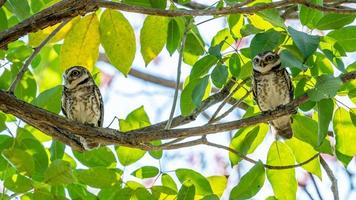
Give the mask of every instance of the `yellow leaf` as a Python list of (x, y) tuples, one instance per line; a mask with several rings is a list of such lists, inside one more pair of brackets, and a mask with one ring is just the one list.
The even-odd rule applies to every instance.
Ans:
[[(286, 143), (291, 149), (298, 163), (301, 163), (309, 159), (317, 153), (317, 151), (309, 144), (298, 139), (294, 137), (286, 141)], [(321, 181), (322, 175), (321, 177), (320, 162), (319, 157), (316, 158), (310, 162), (302, 166), (305, 170), (319, 177)]]
[(336, 134), (336, 148), (339, 152), (348, 156), (352, 156), (356, 155), (356, 148), (355, 144), (356, 140), (356, 127), (353, 125), (350, 113), (346, 110), (341, 107), (336, 110), (334, 114), (333, 125), (334, 130)]
[[(29, 36), (29, 45), (30, 45), (34, 47), (38, 46), (44, 39), (48, 37), (48, 35), (52, 33), (60, 24), (59, 22), (58, 24), (48, 27), (42, 30), (40, 30), (34, 33), (30, 33)], [(55, 43), (63, 39), (70, 30), (72, 27), (79, 19), (80, 18), (76, 17), (69, 22), (52, 38), (49, 42), (50, 43)]]
[(106, 9), (101, 17), (100, 24), (101, 43), (111, 63), (120, 71), (125, 75), (129, 73), (133, 61), (135, 56), (136, 50), (136, 45), (134, 31), (127, 19), (119, 12), (114, 10)]
[(92, 71), (93, 67), (96, 62), (99, 55), (100, 34), (99, 33), (99, 22), (97, 17), (95, 13), (94, 14), (88, 15), (84, 17), (76, 24), (75, 24), (71, 30), (66, 36), (64, 40), (64, 43), (61, 49), (60, 62), (61, 70), (63, 71), (68, 68), (77, 65), (83, 66), (89, 69), (89, 71)]
[(156, 58), (158, 54), (159, 54), (166, 43), (167, 35), (168, 22), (169, 22), (168, 18), (164, 17), (156, 16), (147, 16), (142, 27), (140, 35), (141, 48), (141, 52), (145, 62), (146, 66), (154, 59)]
[[(294, 167), (289, 169), (278, 170), (274, 169), (267, 169), (267, 177), (272, 186), (276, 199), (291, 200), (295, 200), (296, 198), (297, 186), (297, 182), (295, 176), (295, 171)], [(267, 164), (275, 166), (282, 166), (291, 165), (295, 164), (294, 156), (293, 154), (287, 145), (279, 141), (274, 141), (276, 142), (272, 143), (268, 152), (267, 160)]]
[(224, 176), (211, 176), (207, 178), (212, 188), (214, 194), (219, 195), (217, 196), (221, 197), (225, 190), (227, 185), (227, 178)]

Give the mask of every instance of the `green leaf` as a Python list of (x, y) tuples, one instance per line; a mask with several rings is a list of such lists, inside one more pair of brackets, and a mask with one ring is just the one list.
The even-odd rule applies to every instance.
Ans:
[[(300, 140), (294, 137), (286, 141), (286, 143), (291, 149), (292, 150), (296, 160), (298, 163), (302, 163), (308, 160), (312, 157), (316, 155), (318, 153), (311, 145)], [(321, 179), (322, 178), (322, 174), (321, 174), (319, 157), (317, 156), (318, 157), (311, 161), (306, 164), (302, 165), (302, 169), (303, 168), (307, 171), (314, 174), (320, 178)]]
[(163, 186), (167, 187), (177, 192), (178, 191), (177, 186), (172, 177), (169, 175), (165, 173), (163, 173), (161, 177), (161, 181)]
[(258, 11), (257, 14), (265, 20), (269, 22), (273, 25), (279, 27), (285, 28), (284, 20), (283, 19), (280, 15), (279, 11), (278, 10), (274, 8), (275, 9), (267, 9), (262, 11)]
[[(318, 10), (307, 7), (303, 5), (300, 8), (300, 10), (299, 17), (302, 24), (305, 25), (311, 29), (315, 28), (318, 23), (322, 18), (323, 16), (323, 12)], [(313, 4), (320, 5), (322, 6), (323, 4), (323, 0), (311, 0), (312, 5)]]
[(166, 47), (171, 56), (175, 52), (179, 45), (181, 41), (182, 37), (181, 30), (180, 32), (179, 26), (176, 20), (171, 18), (168, 24), (167, 37), (167, 42)]
[(0, 112), (0, 132), (1, 132), (7, 128), (6, 124), (5, 123), (6, 119), (6, 115)]
[(6, 30), (8, 27), (8, 23), (6, 15), (3, 9), (0, 9), (0, 32)]
[[(245, 155), (251, 153), (253, 153), (257, 147), (261, 144), (266, 135), (268, 130), (268, 126), (265, 124), (261, 124), (258, 126), (250, 127), (241, 129), (237, 132), (232, 140), (231, 139), (230, 148), (231, 148), (238, 152)], [(229, 152), (229, 158), (232, 165), (233, 166), (237, 164), (241, 161), (241, 157), (231, 152)]]
[(125, 120), (121, 119), (119, 121), (120, 131), (126, 132), (129, 131), (145, 127), (150, 125), (150, 121), (148, 116), (143, 106), (140, 106), (140, 107), (134, 110), (130, 113), (127, 116)]
[(103, 13), (100, 20), (100, 35), (101, 43), (110, 62), (121, 72), (126, 76), (129, 72), (136, 53), (136, 43), (134, 31), (128, 20), (119, 11), (108, 9), (106, 9)]
[(60, 112), (61, 108), (61, 99), (63, 86), (56, 86), (52, 88), (44, 91), (37, 96), (32, 102), (33, 105), (40, 107), (56, 114), (57, 114)]
[(232, 46), (235, 40), (232, 37), (228, 28), (226, 28), (219, 31), (218, 32), (213, 38), (211, 44), (211, 46), (215, 46), (221, 44), (222, 44), (221, 50), (223, 51), (224, 50), (230, 47), (231, 44)]
[(79, 184), (70, 184), (65, 188), (67, 188), (69, 195), (71, 199), (81, 199), (96, 200), (97, 198), (96, 196), (87, 191), (86, 186)]
[(11, 12), (21, 21), (31, 16), (31, 13), (29, 5), (27, 0), (7, 0), (5, 4), (5, 7)]
[(52, 140), (51, 146), (50, 149), (50, 160), (53, 161), (58, 159), (62, 159), (64, 155), (65, 147), (67, 147), (63, 143), (56, 140)]
[(206, 178), (208, 179), (208, 180), (212, 189), (214, 194), (218, 196), (220, 198), (224, 192), (226, 188), (227, 184), (227, 178), (224, 176), (211, 176)]
[(341, 87), (342, 83), (341, 79), (337, 77), (334, 77), (330, 75), (323, 75), (317, 78), (317, 83), (316, 83), (314, 88), (308, 91), (308, 95), (311, 101), (319, 101), (323, 99), (333, 98), (336, 94), (339, 88)]
[[(196, 107), (194, 103), (193, 102), (193, 97), (192, 99), (193, 93), (196, 87), (200, 82), (201, 81), (200, 79), (196, 79), (191, 81), (188, 77), (184, 84), (185, 86), (181, 94), (180, 107), (182, 115), (187, 116), (191, 114)], [(208, 84), (206, 88), (205, 93), (202, 99), (204, 99), (203, 100), (209, 96), (211, 89), (211, 85), (209, 81)]]
[(179, 191), (177, 196), (177, 200), (194, 200), (195, 192), (196, 188), (195, 190), (195, 185), (193, 184), (189, 181), (188, 181), (183, 184), (182, 185)]
[(120, 162), (123, 166), (127, 166), (132, 164), (139, 160), (140, 159), (145, 155), (146, 151), (140, 150), (142, 149), (138, 149), (122, 146), (120, 146), (115, 148), (118, 158)]
[[(119, 188), (114, 186), (114, 187), (109, 188), (105, 188), (100, 191), (98, 195), (99, 199), (110, 200), (118, 200), (116, 199), (125, 200), (130, 200), (133, 192), (134, 191), (130, 188)], [(97, 199), (96, 197), (95, 199)]]
[(285, 49), (281, 51), (279, 55), (281, 60), (282, 65), (283, 67), (296, 68), (302, 70), (308, 69), (306, 68), (308, 67), (301, 62), (304, 62), (300, 60), (296, 57), (288, 50)]
[(345, 50), (345, 51), (350, 52), (356, 51), (356, 38), (355, 36), (356, 26), (349, 26), (347, 27), (341, 28), (333, 31), (329, 33), (328, 33), (327, 37), (328, 36), (335, 39)]
[(196, 62), (193, 67), (190, 73), (190, 80), (192, 80), (202, 78), (206, 76), (211, 68), (213, 66), (217, 63), (218, 59), (214, 56), (210, 55), (207, 55)]
[(115, 167), (116, 165), (116, 159), (113, 153), (110, 148), (106, 147), (101, 147), (89, 151), (81, 152), (73, 151), (73, 154), (75, 158), (79, 160), (82, 164), (88, 167), (96, 167), (100, 166), (107, 167)]
[(195, 106), (199, 107), (203, 98), (209, 82), (209, 76), (206, 76), (204, 77), (198, 81), (197, 85), (194, 88), (192, 94), (192, 102), (193, 102)]
[(352, 156), (356, 155), (356, 146), (354, 145), (356, 141), (356, 134), (354, 134), (356, 131), (356, 126), (354, 126), (351, 120), (351, 118), (350, 113), (345, 110), (344, 108), (340, 107), (335, 111), (333, 121), (333, 126), (336, 136), (336, 150), (343, 154), (348, 156)]
[(237, 186), (234, 187), (231, 191), (229, 199), (232, 200), (238, 200), (249, 199), (256, 195), (261, 188), (263, 187), (265, 179), (265, 170), (262, 162), (260, 160), (255, 166), (250, 169), (244, 176), (242, 176)]
[(157, 198), (154, 199), (159, 199), (159, 198), (161, 195), (166, 197), (169, 198), (169, 195), (177, 195), (177, 191), (174, 190), (168, 187), (162, 186), (158, 186), (156, 185), (151, 187), (152, 195)]
[(223, 65), (219, 63), (214, 69), (211, 74), (212, 81), (214, 85), (218, 88), (222, 88), (225, 84), (227, 80), (228, 76), (228, 71), (227, 66)]
[(22, 100), (26, 101), (27, 102), (31, 102), (36, 96), (37, 90), (37, 86), (36, 81), (33, 76), (33, 75), (30, 71), (26, 71), (23, 76), (21, 80), (17, 86), (14, 92), (15, 96)]
[(251, 41), (250, 47), (251, 51), (251, 58), (255, 57), (258, 54), (267, 51), (273, 51), (283, 40), (282, 34), (272, 29), (271, 29), (266, 32), (256, 34), (254, 38)]
[(311, 55), (315, 52), (319, 45), (320, 39), (320, 37), (318, 36), (310, 35), (303, 32), (298, 31), (292, 28), (293, 27), (288, 27), (288, 31), (293, 39), (293, 40), (295, 44), (303, 55), (305, 60)]
[[(161, 159), (163, 154), (163, 150), (162, 149), (160, 150), (153, 150), (149, 151), (149, 153), (153, 158), (157, 159)], [(152, 145), (157, 146), (161, 145), (163, 143), (159, 140), (154, 141), (150, 142)]]
[(33, 188), (32, 181), (28, 178), (19, 174), (15, 174), (5, 179), (4, 183), (4, 187), (16, 193), (24, 193), (28, 191)]
[(228, 15), (227, 20), (230, 30), (230, 31), (235, 38), (241, 38), (242, 36), (240, 32), (241, 29), (244, 23), (244, 19), (243, 15), (239, 14), (230, 14), (232, 15)]
[(292, 128), (294, 136), (295, 137), (302, 141), (306, 142), (314, 147), (317, 147), (318, 145), (318, 127), (317, 122), (312, 119), (308, 117), (299, 115), (294, 115), (293, 118)]
[[(267, 177), (272, 186), (276, 199), (286, 199), (291, 200), (296, 199), (297, 186), (297, 182), (295, 176), (295, 171), (294, 167), (289, 169), (280, 170), (272, 169), (267, 169)], [(268, 152), (267, 161), (267, 165), (280, 166), (293, 165), (295, 162), (293, 154), (287, 145), (279, 141), (274, 141), (276, 142), (272, 143)]]
[(74, 178), (70, 164), (71, 163), (61, 160), (57, 160), (53, 161), (45, 173), (45, 177), (44, 182), (51, 185), (56, 185), (69, 184), (74, 182), (75, 180), (75, 176)]
[(194, 32), (195, 31), (192, 31), (188, 33), (187, 38), (185, 43), (185, 47), (183, 51), (183, 61), (188, 64), (191, 65), (195, 64), (195, 63), (198, 59), (205, 51), (204, 46), (204, 42), (200, 36), (198, 31)]
[(75, 24), (65, 37), (64, 42), (61, 48), (60, 58), (60, 62), (61, 70), (63, 71), (68, 68), (76, 65), (83, 66), (89, 69), (91, 72), (98, 58), (99, 54), (100, 35), (99, 26), (99, 22), (96, 14), (94, 12), (93, 14), (87, 15), (79, 20), (79, 22)]
[(166, 43), (167, 36), (168, 18), (164, 17), (156, 16), (147, 16), (142, 27), (140, 35), (141, 49), (141, 53), (145, 62), (146, 67), (151, 61), (157, 57)]
[(25, 175), (32, 175), (35, 169), (35, 165), (34, 160), (30, 154), (20, 149), (14, 148), (10, 148), (12, 149), (7, 149), (2, 151), (3, 156), (16, 168), (19, 173), (24, 172)]
[(182, 184), (186, 182), (186, 181), (190, 181), (195, 186), (196, 190), (196, 194), (201, 195), (205, 195), (212, 194), (212, 192), (213, 192), (208, 180), (203, 176), (199, 173), (193, 170), (189, 169), (177, 169), (175, 172), (179, 180)]
[(33, 174), (33, 178), (37, 180), (41, 180), (43, 179), (43, 175), (46, 170), (48, 166), (48, 156), (43, 146), (38, 140), (30, 138), (26, 138), (19, 140), (18, 138), (16, 139), (18, 143), (16, 146), (20, 148), (26, 152), (33, 158), (34, 164), (35, 169)]
[(239, 56), (235, 53), (234, 54), (233, 53), (229, 59), (229, 70), (233, 77), (234, 76), (236, 79), (239, 75), (241, 70), (241, 65)]
[(157, 176), (159, 172), (158, 168), (157, 168), (153, 166), (145, 166), (141, 167), (130, 174), (136, 177), (141, 179), (150, 178)]
[(355, 17), (354, 15), (349, 15), (333, 13), (328, 13), (324, 15), (317, 24), (316, 27), (317, 29), (322, 30), (339, 29), (350, 23), (354, 21)]
[(335, 154), (338, 160), (342, 163), (345, 168), (347, 168), (349, 163), (350, 163), (353, 158), (353, 156), (348, 156), (339, 152), (338, 150), (335, 150)]
[(317, 101), (318, 113), (318, 146), (320, 146), (324, 140), (324, 139), (327, 135), (328, 130), (330, 122), (331, 121), (334, 109), (334, 104), (332, 99), (324, 99), (318, 102)]
[(104, 188), (112, 186), (116, 183), (117, 183), (121, 176), (122, 173), (123, 172), (117, 169), (110, 169), (103, 167), (94, 167), (96, 168), (85, 169), (75, 170), (75, 175), (81, 183), (96, 188)]
[(263, 32), (263, 30), (258, 28), (251, 24), (246, 24), (241, 28), (240, 32), (243, 38), (244, 37), (251, 35), (256, 34)]
[[(12, 137), (5, 135), (0, 135), (0, 153), (2, 153), (4, 149), (6, 149), (11, 148), (14, 143), (14, 139)], [(5, 171), (8, 167), (9, 165), (7, 161), (4, 156), (0, 156), (0, 171)]]

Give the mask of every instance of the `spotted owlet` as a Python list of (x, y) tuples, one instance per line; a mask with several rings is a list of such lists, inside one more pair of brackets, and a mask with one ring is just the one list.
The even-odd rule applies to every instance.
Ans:
[[(67, 118), (83, 123), (88, 124), (93, 126), (102, 127), (103, 121), (104, 112), (103, 103), (100, 91), (96, 85), (89, 71), (85, 68), (81, 66), (73, 66), (65, 71), (63, 77), (64, 81), (64, 85), (61, 102), (62, 101), (61, 109), (63, 113)], [(86, 149), (92, 149), (100, 145), (94, 141), (88, 140), (81, 138), (83, 144)]]
[[(280, 106), (285, 105), (289, 103), (293, 100), (293, 86), (289, 75), (285, 68), (281, 68), (281, 62), (278, 54), (270, 51), (269, 51), (258, 54), (254, 57), (253, 62), (253, 75), (252, 80), (253, 92), (254, 98), (258, 105), (261, 111), (269, 111), (274, 110)], [(291, 124), (292, 122), (291, 115), (286, 115), (270, 121), (270, 125), (275, 129), (277, 135), (279, 135), (285, 138), (291, 138), (293, 133), (292, 134)]]

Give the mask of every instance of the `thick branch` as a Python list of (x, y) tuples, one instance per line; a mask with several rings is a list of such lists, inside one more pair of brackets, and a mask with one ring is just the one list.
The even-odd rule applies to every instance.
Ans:
[[(142, 144), (152, 141), (162, 139), (184, 138), (194, 136), (199, 136), (233, 130), (264, 122), (266, 122), (281, 116), (293, 113), (296, 106), (307, 101), (309, 96), (303, 95), (284, 107), (266, 114), (262, 114), (252, 117), (224, 123), (211, 125), (200, 126), (191, 128), (187, 128), (164, 130), (164, 125), (155, 125), (145, 128), (127, 132), (124, 134), (121, 132), (113, 129), (92, 127), (79, 123), (74, 122), (62, 117), (17, 99), (15, 96), (9, 94), (4, 91), (0, 91), (0, 110), (6, 113), (12, 114), (38, 129), (51, 136), (57, 137), (64, 132), (69, 132), (81, 136), (92, 138), (104, 145), (117, 144), (127, 146), (136, 147)], [(342, 81), (348, 81), (356, 78), (356, 71), (354, 71), (341, 76)]]
[(74, 0), (64, 0), (57, 3), (52, 6), (47, 8), (25, 20), (14, 26), (0, 33), (0, 48), (4, 47), (9, 43), (16, 40), (21, 37), (31, 32), (35, 32), (37, 31), (56, 24), (68, 19), (94, 11), (98, 8), (96, 6), (92, 0), (80, 0), (82, 1)]
[(31, 32), (35, 32), (36, 31), (58, 23), (66, 19), (75, 17), (79, 15), (84, 15), (94, 11), (99, 7), (115, 9), (130, 12), (152, 15), (167, 16), (167, 17), (184, 16), (227, 15), (237, 13), (246, 14), (273, 8), (284, 8), (291, 5), (300, 4), (325, 12), (348, 14), (356, 14), (355, 8), (343, 8), (329, 7), (313, 4), (306, 0), (285, 0), (252, 6), (250, 7), (244, 7), (243, 4), (237, 4), (235, 5), (217, 9), (213, 8), (201, 10), (164, 10), (155, 8), (151, 8), (128, 5), (121, 3), (103, 0), (83, 0), (79, 1), (75, 0), (64, 0), (51, 6), (23, 21), (17, 25), (7, 30), (0, 33), (0, 48), (4, 47), (9, 43)]

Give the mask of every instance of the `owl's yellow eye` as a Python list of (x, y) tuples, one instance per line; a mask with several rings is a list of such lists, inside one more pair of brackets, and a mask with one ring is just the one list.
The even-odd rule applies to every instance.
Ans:
[(79, 76), (80, 74), (81, 73), (77, 70), (75, 70), (71, 72), (71, 76)]

